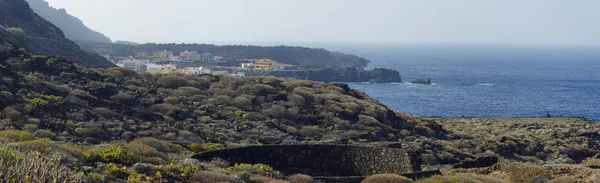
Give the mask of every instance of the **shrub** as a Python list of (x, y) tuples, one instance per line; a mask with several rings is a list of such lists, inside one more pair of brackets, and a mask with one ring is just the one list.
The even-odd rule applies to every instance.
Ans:
[(291, 183), (312, 183), (313, 181), (312, 177), (308, 175), (302, 174), (295, 174), (293, 175), (292, 175), (288, 178)]
[(10, 27), (6, 29), (8, 30), (7, 31), (11, 32), (13, 34), (22, 42), (25, 37), (25, 31), (23, 31), (23, 29), (15, 27)]
[(202, 91), (200, 89), (193, 87), (180, 87), (173, 93), (177, 96), (191, 96), (198, 95), (202, 94)]
[(60, 159), (54, 156), (50, 157), (43, 157), (38, 154), (28, 155), (20, 155), (5, 148), (0, 148), (0, 182), (14, 182), (18, 181), (27, 182), (33, 181), (34, 182), (58, 182), (69, 183), (82, 182), (82, 177), (77, 173), (65, 166), (61, 165)]
[(107, 119), (111, 119), (117, 117), (119, 114), (115, 112), (112, 110), (105, 108), (101, 107), (97, 107), (93, 109), (93, 112), (98, 116)]
[(316, 137), (321, 135), (319, 128), (316, 126), (303, 126), (299, 131), (299, 132), (302, 136), (309, 137)]
[(143, 144), (135, 142), (131, 142), (125, 145), (129, 153), (132, 153), (133, 159), (137, 162), (149, 163), (156, 164), (163, 164), (168, 158), (169, 157), (165, 154), (160, 152), (156, 149), (150, 146)]
[(252, 101), (244, 97), (236, 97), (233, 104), (237, 107), (243, 109), (250, 109), (252, 105)]
[(167, 97), (164, 99), (164, 103), (175, 105), (180, 103), (180, 99), (177, 97)]
[(393, 174), (375, 174), (377, 175), (372, 175), (364, 179), (361, 183), (411, 183), (414, 182), (410, 179), (399, 175)]
[(147, 137), (143, 137), (145, 138), (139, 138), (132, 141), (133, 142), (141, 144), (144, 144), (154, 148), (160, 152), (175, 153), (185, 150), (184, 148), (178, 145), (168, 142), (163, 141), (153, 138)]
[(581, 181), (576, 181), (578, 180), (574, 177), (568, 176), (564, 176), (560, 177), (553, 179), (547, 182), (550, 183), (578, 183)]
[(134, 99), (134, 96), (130, 94), (123, 92), (119, 92), (119, 93), (114, 95), (109, 98), (112, 100), (121, 103), (125, 103), (130, 101)]
[(471, 177), (453, 176), (441, 176), (437, 175), (426, 179), (417, 181), (416, 183), (476, 183), (481, 182), (476, 179), (470, 178)]
[(507, 165), (505, 165), (501, 168), (509, 175), (511, 182), (525, 182), (523, 183), (529, 182), (540, 181), (546, 179), (550, 176), (550, 172), (543, 167), (523, 164), (515, 163), (511, 163)]
[(98, 160), (107, 163), (123, 163), (128, 164), (133, 162), (133, 153), (127, 151), (126, 147), (114, 145), (111, 145), (107, 147), (94, 148), (90, 149), (85, 152), (88, 159), (93, 161)]
[(246, 113), (244, 112), (246, 111), (239, 110), (235, 111), (235, 116), (239, 118), (242, 117), (244, 117), (242, 116)]
[(305, 98), (299, 95), (295, 94), (291, 94), (287, 96), (288, 101), (292, 102), (293, 103), (297, 106), (303, 106), (305, 103)]
[(3, 110), (5, 118), (8, 119), (13, 120), (17, 120), (21, 118), (22, 117), (22, 113), (18, 111), (11, 107), (7, 107)]
[(115, 67), (107, 69), (107, 71), (116, 71), (120, 72), (122, 76), (129, 77), (133, 77), (138, 75), (139, 74), (135, 71), (131, 69), (119, 67)]
[(38, 140), (34, 140), (18, 142), (10, 143), (5, 146), (7, 146), (22, 152), (32, 152), (36, 151), (41, 153), (44, 154), (48, 154), (53, 151), (56, 145), (52, 142), (47, 140), (41, 139), (36, 139)]
[(55, 137), (57, 134), (49, 130), (38, 130), (34, 132), (34, 134), (36, 137), (43, 138), (47, 138), (51, 139)]
[(127, 174), (126, 170), (128, 169), (125, 166), (121, 167), (120, 167), (113, 163), (109, 163), (109, 164), (105, 166), (105, 171), (112, 175), (116, 176), (117, 177), (123, 177)]
[(179, 76), (173, 75), (165, 75), (158, 79), (157, 84), (164, 87), (176, 89), (175, 88), (186, 86), (187, 82), (185, 79)]
[(271, 166), (264, 164), (246, 164), (244, 163), (240, 164), (236, 163), (233, 167), (228, 168), (228, 170), (233, 171), (239, 172), (241, 171), (245, 171), (258, 174), (269, 175), (276, 176), (280, 175), (280, 172), (274, 170)]
[(223, 144), (215, 143), (207, 142), (209, 143), (205, 143), (199, 144), (193, 143), (187, 146), (190, 151), (197, 152), (201, 152), (208, 151), (219, 150), (224, 148), (224, 146)]
[(19, 130), (6, 130), (4, 131), (0, 131), (0, 141), (5, 142), (17, 142), (33, 140), (36, 138), (34, 137), (27, 132)]
[(165, 115), (177, 109), (178, 108), (170, 104), (156, 104), (149, 107), (149, 109), (150, 112), (157, 112), (162, 114)]
[(205, 171), (199, 171), (193, 174), (192, 174), (188, 180), (188, 182), (193, 182), (208, 183), (227, 182), (234, 182), (233, 178), (221, 173)]

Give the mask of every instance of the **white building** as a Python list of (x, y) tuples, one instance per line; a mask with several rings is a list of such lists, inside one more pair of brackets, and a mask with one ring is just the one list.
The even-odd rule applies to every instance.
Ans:
[(229, 74), (232, 76), (240, 77), (244, 77), (245, 76), (245, 72), (237, 72), (233, 74)]
[(147, 70), (147, 66), (150, 62), (149, 61), (141, 60), (120, 60), (122, 61), (118, 61), (116, 65), (120, 67), (126, 68), (134, 70), (138, 72), (144, 72)]
[(172, 55), (168, 57), (167, 60), (170, 61), (181, 61), (181, 58), (178, 56), (172, 56)]
[(254, 65), (254, 63), (243, 63), (242, 62), (241, 67), (247, 69), (252, 69)]
[(205, 74), (211, 74), (211, 69), (209, 68), (203, 67), (199, 67), (195, 70), (194, 74), (198, 75)]

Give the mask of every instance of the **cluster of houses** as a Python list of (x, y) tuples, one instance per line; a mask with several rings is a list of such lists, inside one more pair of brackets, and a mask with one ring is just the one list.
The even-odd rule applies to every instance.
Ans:
[(199, 53), (195, 51), (190, 51), (186, 50), (182, 52), (180, 52), (179, 56), (175, 56), (173, 52), (165, 50), (161, 51), (157, 51), (152, 53), (146, 52), (139, 52), (135, 53), (135, 57), (133, 58), (142, 59), (156, 61), (197, 61), (208, 62), (221, 61), (225, 61), (224, 57), (216, 56), (210, 53)]
[[(180, 52), (179, 56), (174, 56), (172, 52), (164, 50), (166, 51), (158, 51), (151, 54), (147, 52), (140, 52), (127, 58), (120, 58), (116, 63), (117, 66), (134, 70), (138, 72), (146, 72), (154, 74), (166, 74), (173, 73), (194, 74), (198, 75), (203, 74), (227, 75), (240, 76), (245, 76), (246, 71), (267, 71), (282, 70), (289, 65), (281, 64), (271, 59), (236, 59), (240, 64), (239, 66), (231, 67), (219, 67), (218, 69), (205, 66), (191, 67), (187, 66), (178, 68), (174, 63), (181, 61), (198, 61), (211, 63), (216, 62), (222, 62), (227, 60), (222, 57), (215, 56), (210, 53), (199, 53), (195, 51), (188, 51)], [(167, 64), (158, 64), (163, 63), (166, 61), (171, 63)]]

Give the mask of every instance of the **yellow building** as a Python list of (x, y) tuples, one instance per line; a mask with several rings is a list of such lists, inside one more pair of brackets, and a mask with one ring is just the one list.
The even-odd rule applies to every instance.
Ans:
[(146, 72), (153, 74), (166, 74), (175, 73), (176, 71), (176, 67), (173, 65), (148, 65)]
[(272, 69), (270, 68), (278, 63), (270, 59), (259, 59), (259, 60), (255, 62), (253, 66), (254, 70), (261, 70), (268, 71)]

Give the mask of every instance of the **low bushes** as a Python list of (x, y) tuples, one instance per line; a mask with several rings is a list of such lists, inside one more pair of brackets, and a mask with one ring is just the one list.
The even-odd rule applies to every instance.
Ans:
[(393, 174), (377, 174), (368, 177), (364, 179), (361, 183), (411, 183), (414, 181), (410, 179), (399, 175)]
[(52, 182), (75, 183), (82, 182), (82, 176), (79, 174), (73, 171), (68, 167), (62, 165), (59, 158), (53, 157), (45, 157), (38, 154), (26, 154), (24, 155), (5, 148), (0, 148), (0, 182)]

